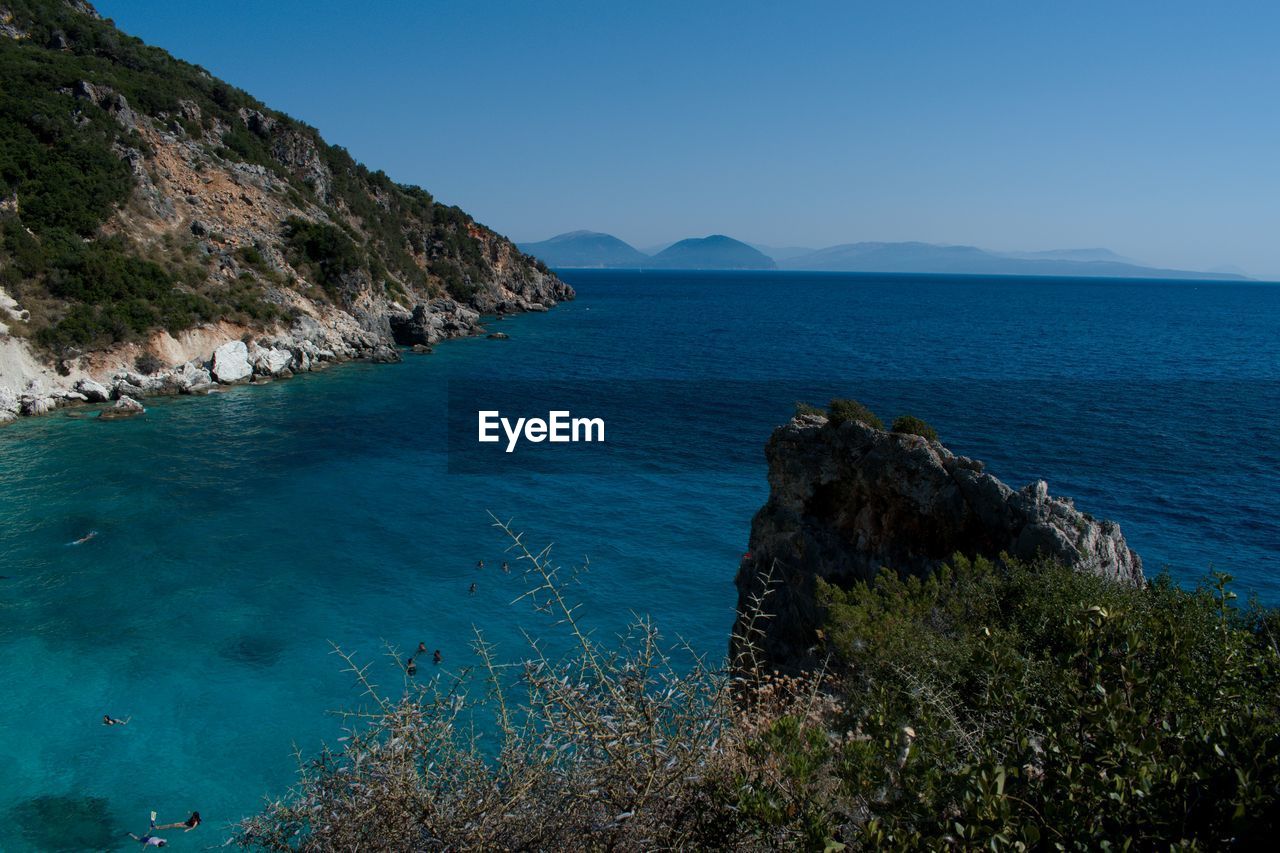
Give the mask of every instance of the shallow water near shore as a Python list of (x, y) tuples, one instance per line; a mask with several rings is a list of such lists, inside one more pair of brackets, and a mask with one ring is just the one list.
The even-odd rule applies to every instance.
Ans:
[[(357, 705), (361, 697), (329, 644), (374, 661), (373, 679), (397, 694), (403, 676), (381, 655), (387, 642), (408, 653), (419, 640), (443, 652), (445, 671), (467, 665), (473, 624), (510, 659), (523, 651), (522, 628), (537, 636), (554, 633), (545, 619), (514, 599), (524, 588), (519, 574), (498, 571), (506, 543), (487, 515), (491, 510), (572, 565), (589, 556), (591, 568), (574, 592), (599, 637), (622, 631), (635, 613), (651, 614), (667, 636), (714, 658), (724, 654), (735, 601), (733, 579), (754, 513), (768, 494), (762, 445), (798, 400), (854, 395), (888, 418), (907, 410), (931, 422), (954, 452), (978, 457), (1014, 488), (1040, 477), (1091, 514), (1117, 520), (1148, 568), (1192, 585), (1212, 564), (1237, 576), (1237, 591), (1280, 605), (1280, 286), (1260, 284), (760, 273), (565, 272), (580, 296), (547, 314), (511, 317), (490, 325), (512, 339), (456, 341), (392, 366), (349, 364), (315, 375), (198, 398), (147, 401), (146, 417), (108, 423), (62, 413), (0, 430), (0, 711), (0, 849), (126, 849), (153, 808), (169, 823), (198, 808), (208, 821), (197, 833), (167, 835), (176, 850), (218, 845), (226, 826), (293, 782), (295, 743), (305, 756), (341, 733), (329, 710)], [(688, 456), (622, 455), (606, 473), (587, 465), (589, 446), (564, 448), (585, 463), (542, 473), (496, 467), (479, 474), (451, 474), (444, 431), (449, 386), (495, 380), (678, 387), (683, 403), (634, 398), (637, 419), (666, 422)], [(100, 725), (103, 713), (131, 719), (124, 728)]]

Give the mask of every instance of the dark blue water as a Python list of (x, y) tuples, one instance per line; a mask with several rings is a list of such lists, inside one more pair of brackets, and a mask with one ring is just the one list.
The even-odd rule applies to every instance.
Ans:
[[(824, 275), (568, 272), (580, 298), (551, 312), (496, 322), (511, 341), (461, 340), (393, 366), (351, 365), (284, 383), (151, 403), (145, 419), (108, 423), (61, 414), (0, 429), (0, 575), (0, 735), (0, 850), (111, 846), (124, 830), (141, 831), (151, 808), (173, 821), (198, 808), (210, 823), (172, 844), (195, 849), (221, 839), (219, 828), (291, 783), (294, 742), (306, 753), (340, 732), (328, 711), (361, 701), (329, 643), (374, 661), (374, 677), (394, 694), (402, 681), (384, 646), (441, 648), (447, 670), (467, 665), (473, 624), (512, 659), (522, 654), (522, 627), (538, 637), (552, 632), (541, 616), (511, 601), (524, 589), (519, 575), (497, 572), (505, 543), (488, 521), (491, 509), (574, 565), (589, 556), (591, 568), (574, 592), (602, 639), (625, 627), (633, 612), (653, 614), (668, 635), (716, 657), (724, 653), (734, 600), (732, 581), (753, 513), (767, 496), (762, 444), (799, 399), (857, 396), (887, 418), (908, 411), (932, 422), (955, 451), (988, 460), (992, 471), (1017, 487), (1040, 476), (1092, 514), (1116, 519), (1148, 565), (1192, 584), (1212, 565), (1235, 573), (1240, 590), (1280, 604), (1280, 286), (1245, 284)], [(576, 400), (593, 387), (613, 426), (606, 457), (587, 445), (563, 445), (554, 465), (535, 469), (492, 457), (470, 468), (448, 454), (448, 392), (526, 393), (512, 406), (558, 408), (555, 387)], [(100, 726), (102, 713), (133, 717), (124, 729)]]

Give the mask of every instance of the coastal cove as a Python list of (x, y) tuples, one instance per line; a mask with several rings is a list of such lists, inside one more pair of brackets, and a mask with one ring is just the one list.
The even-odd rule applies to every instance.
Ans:
[[(1280, 422), (1280, 286), (1251, 283), (1036, 279), (854, 274), (568, 271), (561, 276), (579, 295), (548, 313), (512, 316), (488, 325), (511, 340), (460, 339), (394, 365), (354, 363), (260, 387), (237, 386), (207, 397), (148, 398), (146, 416), (107, 424), (67, 410), (0, 428), (0, 677), (11, 695), (0, 730), (0, 849), (38, 849), (51, 836), (99, 838), (131, 828), (152, 808), (167, 816), (198, 809), (217, 830), (292, 783), (294, 742), (307, 755), (340, 731), (329, 710), (359, 704), (359, 694), (328, 644), (356, 653), (384, 686), (404, 677), (382, 654), (386, 642), (406, 653), (420, 640), (444, 652), (443, 670), (469, 665), (473, 624), (509, 659), (522, 655), (521, 627), (537, 635), (547, 624), (516, 599), (523, 580), (497, 571), (506, 545), (487, 512), (513, 519), (534, 546), (554, 541), (562, 562), (592, 565), (573, 592), (602, 639), (624, 629), (634, 613), (650, 613), (666, 634), (715, 659), (725, 653), (735, 602), (733, 579), (754, 515), (768, 494), (762, 446), (798, 401), (856, 396), (888, 419), (908, 411), (931, 422), (954, 451), (987, 461), (990, 471), (1016, 488), (1040, 477), (1091, 514), (1118, 521), (1152, 577), (1166, 567), (1177, 581), (1193, 585), (1211, 565), (1236, 575), (1238, 591), (1280, 604)], [(450, 474), (445, 425), (450, 382), (629, 383), (679, 388), (684, 403), (660, 414), (683, 424), (688, 457), (623, 456), (615, 470)], [(123, 730), (100, 726), (101, 714), (133, 718)]]

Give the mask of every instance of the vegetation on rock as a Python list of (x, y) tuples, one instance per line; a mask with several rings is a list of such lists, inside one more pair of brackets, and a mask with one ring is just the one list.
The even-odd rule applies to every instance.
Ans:
[(920, 436), (930, 441), (938, 441), (938, 435), (935, 429), (922, 419), (909, 415), (902, 415), (894, 420), (890, 432)]
[(805, 415), (812, 416), (826, 416), (826, 411), (819, 407), (802, 401), (796, 401), (794, 408), (794, 415), (799, 416)]
[(876, 429), (883, 429), (884, 425), (880, 418), (866, 406), (856, 400), (850, 399), (837, 398), (830, 401), (827, 414), (830, 422), (834, 424), (856, 421)]

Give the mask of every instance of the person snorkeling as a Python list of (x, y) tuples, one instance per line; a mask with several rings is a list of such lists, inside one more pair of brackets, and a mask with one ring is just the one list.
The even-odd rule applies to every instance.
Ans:
[(161, 838), (155, 834), (157, 829), (156, 820), (156, 812), (152, 811), (150, 815), (149, 830), (144, 835), (140, 836), (132, 832), (127, 833), (132, 839), (138, 842), (144, 847), (166, 847), (168, 843), (166, 839)]
[(158, 831), (182, 828), (185, 832), (190, 831), (198, 827), (201, 823), (202, 819), (198, 811), (193, 811), (186, 821), (156, 826), (154, 823), (155, 812), (152, 813), (152, 831)]
[(161, 838), (150, 833), (140, 836), (130, 832), (127, 834), (133, 839), (141, 844), (145, 847), (166, 847), (168, 843), (165, 839)]

